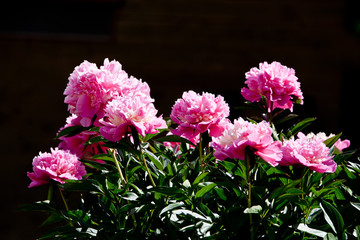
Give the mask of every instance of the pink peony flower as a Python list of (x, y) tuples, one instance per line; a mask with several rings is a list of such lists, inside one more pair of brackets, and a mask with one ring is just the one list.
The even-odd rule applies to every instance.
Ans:
[(341, 153), (342, 151), (342, 150), (347, 148), (350, 147), (350, 140), (345, 139), (345, 140), (338, 139), (335, 143), (334, 145)]
[(295, 70), (282, 65), (278, 62), (273, 62), (269, 64), (266, 62), (259, 64), (259, 69), (255, 67), (250, 69), (250, 71), (245, 74), (247, 87), (242, 87), (241, 92), (242, 96), (247, 100), (253, 102), (257, 102), (261, 100), (261, 96), (263, 96), (269, 101), (268, 111), (272, 110), (276, 108), (289, 109), (292, 111), (293, 107), (293, 102), (298, 102), (303, 103), (303, 96), (298, 79), (295, 75)]
[(224, 100), (222, 96), (215, 97), (215, 95), (208, 93), (198, 94), (193, 91), (183, 92), (182, 98), (177, 100), (172, 108), (171, 118), (175, 123), (179, 124), (177, 128), (171, 131), (173, 134), (181, 136), (195, 143), (199, 142), (199, 134), (209, 130), (209, 135), (213, 137), (220, 136), (223, 131), (227, 120), (225, 120), (229, 115), (229, 106)]
[(70, 179), (75, 180), (80, 180), (86, 173), (85, 168), (82, 164), (78, 159), (76, 155), (72, 154), (69, 151), (56, 149), (51, 149), (51, 153), (41, 153), (33, 159), (33, 172), (28, 172), (27, 175), (32, 181), (29, 186), (29, 188), (41, 185), (48, 183), (51, 179), (59, 182), (64, 184), (64, 180)]
[[(90, 159), (94, 156), (98, 154), (105, 153), (107, 152), (108, 148), (103, 146), (104, 142), (99, 142), (84, 146), (85, 142), (92, 138), (101, 135), (97, 132), (91, 131), (84, 131), (79, 134), (69, 137), (61, 137), (59, 138), (61, 141), (59, 145), (59, 149), (69, 150), (73, 154), (77, 155), (78, 158)], [(79, 126), (77, 115), (73, 115), (67, 118), (67, 124), (63, 127), (65, 128), (73, 126)]]
[(129, 127), (131, 126), (135, 127), (138, 132), (141, 136), (145, 136), (147, 134), (152, 134), (158, 132), (157, 129), (163, 128), (167, 128), (166, 122), (161, 117), (156, 117), (157, 111), (154, 106), (150, 99), (144, 96), (127, 96), (117, 98), (108, 103), (105, 109), (105, 117), (99, 121), (102, 125), (100, 128), (100, 133), (107, 139), (111, 141), (117, 142), (129, 131)]
[[(340, 138), (335, 142), (334, 146), (341, 152), (343, 151), (341, 150), (348, 148), (350, 145), (350, 140), (344, 139), (346, 140), (341, 140)], [(326, 135), (325, 133), (321, 132), (315, 135), (314, 133), (310, 133), (306, 136), (309, 137), (307, 138), (315, 136), (320, 138), (324, 141), (325, 141), (330, 138), (335, 136), (335, 134), (330, 133), (332, 134)]]
[(120, 96), (131, 95), (131, 96), (140, 95), (146, 95), (150, 98), (149, 94), (150, 90), (148, 85), (132, 77), (128, 78), (127, 73), (122, 68), (121, 64), (115, 60), (110, 62), (108, 59), (104, 59), (104, 64), (99, 70), (95, 64), (85, 61), (77, 67), (75, 68), (74, 72), (70, 75), (68, 84), (64, 92), (65, 98), (65, 103), (69, 104), (68, 108), (70, 112), (80, 117), (80, 122), (82, 126), (90, 126), (95, 115), (99, 119), (104, 116), (104, 109), (108, 101)]
[(328, 172), (332, 173), (336, 171), (337, 165), (332, 159), (334, 157), (329, 155), (331, 150), (327, 147), (324, 143), (322, 138), (314, 134), (310, 134), (306, 136), (302, 133), (298, 133), (296, 140), (293, 138), (284, 142), (282, 149), (283, 154), (283, 158), (279, 164), (285, 166), (292, 165), (296, 165), (300, 164), (309, 167), (310, 169), (321, 173)]
[(222, 160), (229, 158), (234, 158), (244, 160), (245, 158), (245, 151), (246, 147), (250, 147), (250, 149), (254, 151), (254, 154), (260, 157), (271, 165), (273, 166), (277, 166), (282, 157), (281, 148), (281, 142), (272, 140), (272, 130), (269, 123), (264, 121), (257, 124), (246, 121), (241, 118), (234, 121), (234, 124), (228, 123), (225, 130), (221, 136), (213, 139), (211, 146), (215, 149), (214, 155), (217, 159)]

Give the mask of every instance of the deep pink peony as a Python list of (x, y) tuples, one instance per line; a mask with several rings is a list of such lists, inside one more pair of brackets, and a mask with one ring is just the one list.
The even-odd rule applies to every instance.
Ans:
[(281, 142), (272, 140), (272, 130), (268, 122), (263, 121), (257, 124), (246, 121), (241, 118), (241, 117), (233, 122), (235, 124), (229, 123), (221, 136), (213, 139), (211, 146), (215, 149), (214, 156), (220, 160), (224, 160), (227, 158), (234, 158), (244, 160), (245, 158), (245, 150), (248, 146), (254, 153), (273, 166), (277, 166), (282, 157), (281, 148)]
[(303, 103), (303, 96), (298, 79), (295, 75), (295, 70), (282, 65), (278, 62), (273, 62), (269, 64), (265, 62), (259, 64), (259, 68), (251, 68), (250, 71), (245, 74), (247, 87), (242, 87), (241, 92), (242, 96), (247, 100), (253, 102), (257, 102), (261, 100), (261, 96), (263, 96), (267, 99), (269, 104), (268, 109), (269, 111), (276, 108), (289, 109), (292, 111), (294, 102), (298, 102)]
[(182, 98), (177, 100), (172, 108), (172, 111), (170, 116), (173, 121), (178, 124), (178, 127), (172, 131), (173, 134), (181, 136), (195, 143), (199, 142), (199, 134), (209, 130), (209, 135), (213, 137), (220, 136), (224, 129), (227, 119), (225, 118), (229, 116), (229, 106), (224, 100), (222, 96), (215, 97), (215, 95), (208, 93), (198, 94), (193, 91), (183, 92)]
[(148, 85), (132, 77), (129, 78), (127, 73), (122, 68), (121, 64), (115, 60), (111, 61), (105, 58), (103, 66), (102, 65), (99, 70), (95, 64), (85, 61), (83, 63), (76, 67), (72, 74), (70, 75), (68, 84), (64, 92), (65, 98), (65, 103), (69, 104), (68, 108), (70, 112), (79, 116), (81, 125), (84, 126), (90, 126), (95, 115), (99, 119), (104, 116), (104, 109), (108, 101), (120, 96), (128, 95), (132, 96), (139, 95), (149, 95), (150, 90)]
[[(105, 153), (107, 152), (108, 148), (103, 146), (104, 142), (98, 142), (91, 144), (85, 146), (84, 144), (90, 139), (101, 135), (97, 132), (91, 131), (84, 131), (79, 134), (69, 137), (64, 136), (59, 138), (61, 141), (58, 147), (61, 149), (68, 150), (79, 158), (90, 159), (94, 156), (98, 154)], [(73, 114), (72, 116), (68, 117), (66, 121), (66, 125), (61, 129), (73, 126), (80, 126), (77, 116)]]
[(329, 148), (325, 145), (322, 138), (316, 135), (312, 134), (307, 135), (307, 136), (302, 133), (298, 133), (296, 140), (293, 138), (284, 142), (282, 148), (283, 154), (283, 158), (279, 164), (284, 166), (295, 165), (303, 165), (313, 170), (321, 173), (328, 172), (332, 173), (336, 171), (337, 164), (332, 160), (333, 156), (329, 156), (330, 152)]
[(51, 179), (59, 182), (64, 184), (64, 180), (70, 179), (75, 180), (80, 180), (86, 173), (85, 168), (75, 155), (66, 150), (62, 150), (55, 148), (56, 149), (51, 149), (51, 153), (41, 153), (33, 159), (33, 172), (28, 172), (27, 175), (32, 181), (29, 186), (29, 188), (41, 185), (48, 183)]
[(105, 114), (104, 118), (99, 121), (102, 125), (100, 128), (100, 132), (102, 136), (111, 141), (117, 142), (130, 130), (129, 127), (131, 126), (135, 127), (138, 132), (141, 136), (145, 136), (147, 134), (152, 134), (158, 132), (157, 128), (158, 129), (165, 128), (167, 127), (166, 123), (161, 116), (156, 118), (157, 111), (152, 103), (148, 97), (142, 96), (129, 96), (125, 97), (120, 97), (113, 100), (108, 103), (105, 109)]

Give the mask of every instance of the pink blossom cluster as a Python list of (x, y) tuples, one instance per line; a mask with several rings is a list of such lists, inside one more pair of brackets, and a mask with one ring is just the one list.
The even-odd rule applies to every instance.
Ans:
[(268, 122), (263, 121), (257, 124), (244, 120), (240, 117), (232, 123), (228, 123), (228, 124), (222, 135), (216, 138), (213, 138), (211, 145), (215, 150), (214, 155), (217, 159), (222, 160), (228, 158), (245, 159), (245, 150), (247, 147), (254, 152), (254, 154), (260, 157), (271, 165), (276, 167), (282, 158), (281, 145), (281, 141), (274, 141), (272, 137), (272, 130)]
[[(99, 132), (91, 131), (84, 131), (74, 136), (64, 136), (59, 138), (61, 141), (58, 147), (61, 149), (68, 150), (79, 158), (88, 159), (92, 159), (93, 156), (103, 153), (106, 153), (108, 149), (107, 147), (103, 146), (104, 142), (97, 142), (92, 144), (84, 145), (87, 141), (94, 137), (100, 136)], [(76, 126), (81, 126), (78, 119), (76, 115), (73, 114), (72, 116), (68, 117), (66, 121), (66, 125), (59, 130), (69, 127)]]
[(229, 115), (229, 106), (220, 95), (216, 97), (212, 94), (208, 93), (198, 94), (193, 91), (183, 92), (182, 98), (177, 100), (172, 108), (172, 111), (170, 116), (173, 121), (178, 124), (177, 128), (171, 131), (175, 135), (181, 136), (195, 143), (199, 142), (199, 135), (209, 130), (209, 135), (213, 137), (220, 136), (224, 129), (224, 127), (228, 120), (226, 119)]
[(69, 104), (69, 111), (77, 116), (81, 125), (86, 126), (94, 125), (100, 127), (100, 133), (107, 139), (111, 141), (119, 141), (127, 132), (129, 127), (133, 126), (138, 130), (141, 135), (157, 132), (156, 128), (162, 128), (166, 127), (165, 121), (160, 117), (156, 117), (157, 111), (153, 104), (153, 100), (150, 96), (150, 89), (148, 84), (128, 75), (122, 68), (121, 64), (115, 60), (110, 62), (105, 58), (104, 65), (99, 68), (94, 64), (85, 61), (76, 68), (69, 78), (69, 82), (64, 93), (66, 95), (65, 102)]
[(33, 172), (28, 172), (27, 175), (32, 181), (29, 186), (29, 188), (41, 185), (48, 183), (51, 179), (61, 183), (68, 179), (76, 180), (80, 180), (86, 173), (85, 168), (75, 155), (66, 150), (62, 150), (55, 148), (56, 149), (51, 149), (51, 153), (41, 153), (33, 159)]
[[(95, 64), (85, 61), (77, 66), (69, 78), (69, 81), (64, 92), (65, 98), (64, 102), (68, 104), (68, 109), (72, 114), (68, 119), (64, 128), (75, 126), (96, 126), (100, 127), (100, 133), (107, 139), (111, 141), (118, 141), (127, 133), (132, 125), (142, 136), (151, 133), (156, 133), (158, 128), (163, 128), (168, 127), (161, 116), (156, 118), (157, 111), (153, 104), (153, 100), (150, 96), (150, 89), (147, 83), (130, 76), (126, 73), (119, 62), (105, 59), (103, 65), (99, 69)], [(88, 159), (98, 154), (107, 152), (107, 148), (100, 142), (88, 145), (83, 145), (92, 137), (100, 136), (99, 132), (85, 131), (74, 136), (60, 137), (59, 148), (51, 149), (51, 153), (42, 153), (33, 159), (33, 173), (27, 173), (32, 182), (29, 187), (37, 186), (46, 183), (51, 179), (55, 180), (62, 183), (66, 179), (79, 179), (86, 174), (84, 166), (77, 159), (82, 158)]]
[(276, 109), (274, 108), (289, 109), (292, 111), (294, 102), (303, 102), (303, 95), (300, 86), (300, 82), (296, 81), (298, 79), (295, 75), (295, 70), (282, 65), (278, 62), (273, 62), (269, 64), (266, 62), (259, 64), (259, 68), (251, 68), (250, 71), (245, 74), (247, 87), (242, 87), (241, 92), (242, 96), (247, 100), (253, 102), (259, 102), (263, 95), (268, 101), (268, 111)]
[(68, 84), (64, 92), (65, 98), (64, 102), (68, 104), (69, 113), (75, 114), (79, 117), (81, 125), (86, 127), (94, 124), (93, 119), (98, 120), (104, 116), (104, 108), (109, 101), (120, 96), (135, 96), (142, 95), (149, 96), (150, 90), (148, 85), (133, 77), (129, 78), (127, 73), (122, 68), (121, 64), (114, 60), (110, 62), (108, 59), (104, 59), (104, 65), (99, 68), (95, 64), (85, 61), (75, 68), (72, 74), (70, 75)]
[(134, 127), (140, 135), (144, 137), (147, 134), (152, 134), (158, 132), (158, 129), (166, 128), (167, 126), (161, 115), (160, 117), (156, 117), (157, 111), (149, 98), (142, 96), (128, 96), (126, 97), (122, 97), (116, 98), (108, 103), (105, 109), (105, 114), (104, 118), (100, 120), (101, 125), (100, 132), (106, 139), (116, 142), (123, 138), (127, 132), (131, 132), (130, 127)]
[(302, 165), (307, 167), (313, 170), (321, 173), (328, 172), (335, 172), (337, 165), (333, 160), (333, 156), (330, 156), (330, 151), (328, 147), (324, 144), (324, 140), (320, 137), (313, 134), (306, 135), (302, 133), (298, 133), (297, 140), (293, 138), (284, 142), (282, 147), (283, 157), (282, 162), (281, 160), (280, 165), (286, 166), (293, 165)]
[[(104, 153), (108, 150), (101, 142), (88, 145), (84, 145), (90, 138), (102, 135), (107, 140), (117, 142), (135, 130), (142, 136), (157, 133), (158, 129), (167, 128), (166, 123), (161, 116), (157, 117), (157, 111), (150, 96), (150, 89), (147, 83), (128, 75), (122, 68), (120, 62), (105, 59), (103, 65), (99, 69), (95, 64), (85, 61), (75, 68), (64, 91), (65, 101), (72, 116), (68, 118), (64, 128), (74, 126), (82, 126), (86, 127), (95, 126), (99, 127), (99, 132), (85, 131), (72, 137), (61, 137), (59, 148), (51, 149), (51, 153), (41, 153), (33, 159), (33, 172), (27, 174), (32, 181), (28, 187), (38, 186), (47, 183), (52, 179), (63, 184), (66, 179), (81, 179), (86, 173), (85, 168), (78, 159), (83, 158), (88, 159), (100, 153)], [(320, 173), (335, 171), (337, 166), (330, 154), (330, 149), (324, 144), (325, 140), (333, 136), (322, 133), (305, 135), (299, 132), (296, 139), (292, 138), (283, 142), (275, 141), (272, 136), (273, 132), (269, 122), (264, 121), (257, 123), (246, 121), (240, 117), (232, 123), (227, 119), (229, 115), (229, 107), (222, 96), (208, 93), (199, 94), (193, 91), (183, 92), (182, 98), (178, 99), (173, 106), (170, 117), (178, 126), (169, 133), (186, 138), (195, 144), (199, 142), (201, 134), (208, 132), (212, 139), (210, 146), (214, 148), (214, 156), (221, 161), (227, 158), (245, 159), (245, 150), (249, 149), (272, 166), (280, 165), (284, 166), (295, 165), (305, 166)], [(245, 74), (247, 87), (242, 88), (241, 92), (245, 99), (252, 102), (258, 102), (263, 96), (268, 100), (268, 112), (276, 108), (293, 110), (293, 102), (303, 102), (303, 96), (294, 69), (288, 68), (277, 62), (267, 63), (259, 63), (259, 68), (253, 68)], [(350, 141), (339, 139), (334, 145), (340, 151), (350, 146)], [(179, 143), (168, 143), (164, 145), (173, 147), (175, 152), (179, 150)]]

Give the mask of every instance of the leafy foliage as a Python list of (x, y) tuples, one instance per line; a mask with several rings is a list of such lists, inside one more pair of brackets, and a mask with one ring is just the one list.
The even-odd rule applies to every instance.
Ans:
[[(48, 216), (43, 225), (51, 225), (50, 231), (39, 239), (227, 239), (360, 239), (360, 191), (358, 183), (360, 176), (360, 163), (355, 151), (342, 152), (335, 149), (333, 145), (339, 139), (340, 133), (324, 142), (333, 149), (334, 159), (338, 165), (336, 172), (322, 174), (305, 168), (294, 166), (281, 166), (273, 167), (247, 149), (246, 160), (232, 159), (216, 161), (211, 148), (206, 144), (194, 146), (191, 142), (178, 136), (165, 136), (167, 130), (163, 130), (156, 134), (152, 134), (143, 138), (133, 131), (133, 141), (128, 138), (118, 142), (110, 142), (100, 136), (90, 139), (86, 144), (102, 142), (110, 149), (108, 153), (96, 155), (93, 159), (102, 160), (103, 164), (92, 160), (82, 160), (89, 168), (89, 174), (82, 180), (68, 180), (65, 184), (51, 183), (47, 200), (21, 206), (20, 210), (26, 211), (31, 210), (45, 212)], [(267, 118), (271, 123), (274, 130), (273, 139), (285, 140), (290, 138), (311, 124), (315, 119), (310, 118), (297, 122), (287, 129), (281, 129), (284, 123), (296, 119), (295, 115), (274, 114)], [(61, 131), (59, 136), (72, 136), (91, 128), (71, 127)], [(165, 146), (167, 142), (179, 143), (173, 147)], [(256, 108), (254, 104), (248, 103), (246, 108)], [(95, 127), (90, 131), (99, 131)]]

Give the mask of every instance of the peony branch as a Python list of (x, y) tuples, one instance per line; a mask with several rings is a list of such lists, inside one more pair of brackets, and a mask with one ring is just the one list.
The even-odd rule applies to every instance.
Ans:
[(204, 134), (200, 133), (199, 142), (199, 146), (198, 144), (199, 150), (199, 154), (200, 162), (202, 173), (206, 172), (204, 170), (203, 150), (203, 135)]
[(149, 178), (154, 188), (155, 186), (156, 188), (156, 185), (152, 177), (150, 170), (147, 165), (146, 160), (144, 156), (144, 155), (141, 144), (141, 140), (139, 140), (140, 156), (142, 163), (143, 161), (143, 165), (144, 165), (149, 176)]
[(110, 152), (115, 164), (119, 174), (121, 182), (124, 187), (126, 186), (126, 182), (123, 175), (118, 161), (116, 155), (116, 150), (114, 149), (110, 149)]
[(69, 211), (69, 208), (66, 200), (63, 194), (62, 190), (58, 185), (58, 187), (62, 201), (63, 201), (64, 205), (66, 211)]
[[(245, 157), (247, 174), (248, 192), (248, 208), (250, 209), (252, 206), (252, 184), (250, 176), (251, 167), (252, 163), (251, 164), (252, 159), (251, 154), (249, 147), (246, 147), (245, 152)], [(250, 212), (249, 214), (250, 232), (251, 238), (249, 239), (253, 240), (255, 239), (255, 235), (253, 223), (252, 215)]]

